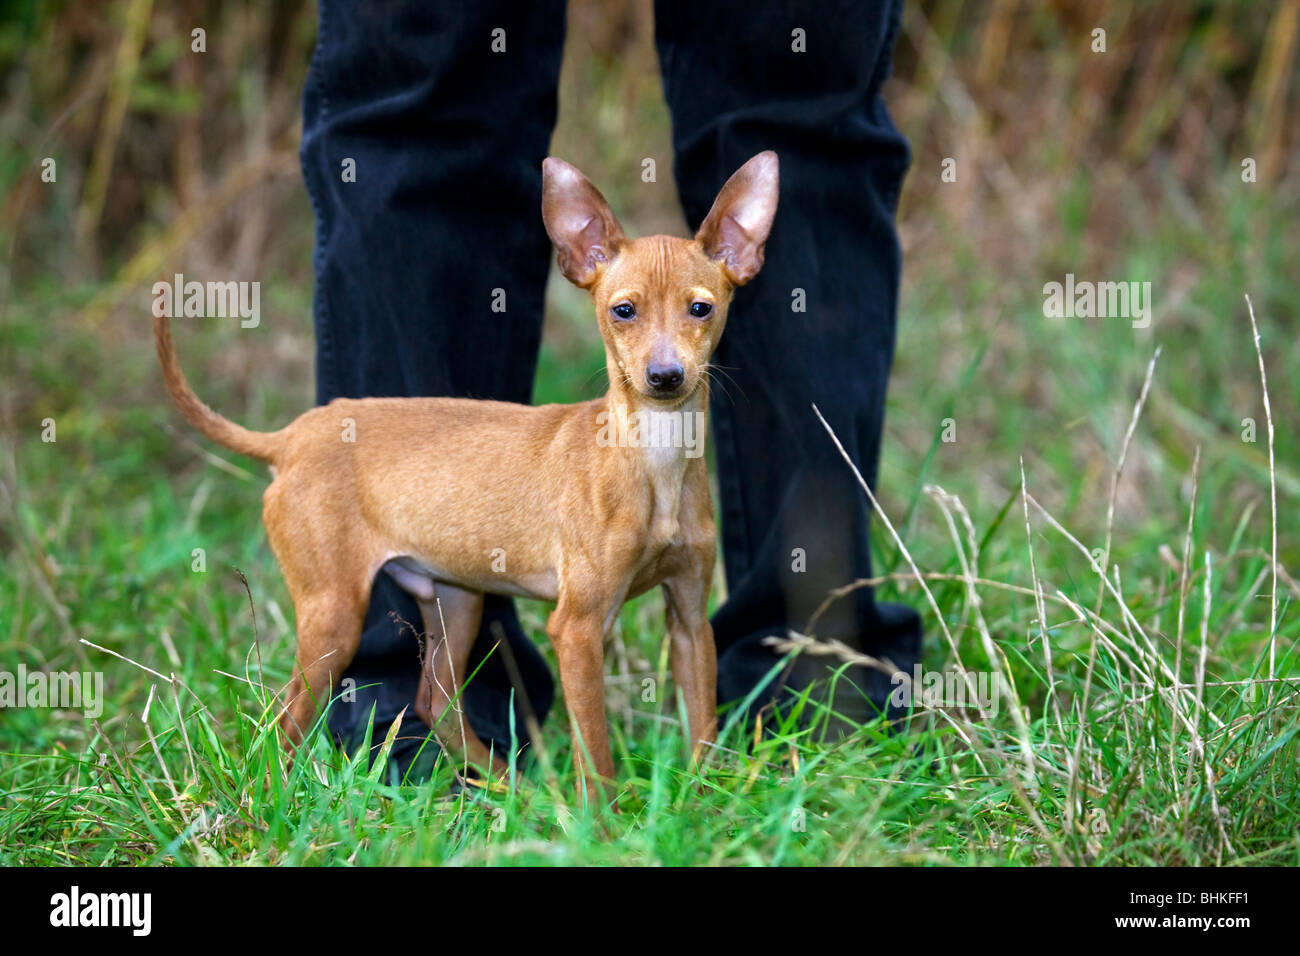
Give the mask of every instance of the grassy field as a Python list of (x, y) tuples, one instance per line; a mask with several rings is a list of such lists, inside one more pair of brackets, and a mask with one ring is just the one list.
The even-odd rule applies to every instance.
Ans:
[[(943, 615), (941, 624), (893, 537), (876, 528), (884, 592), (926, 611), (929, 667), (1005, 672), (1024, 711), (1005, 705), (995, 717), (948, 706), (916, 713), (907, 732), (890, 737), (871, 727), (830, 747), (789, 725), (758, 741), (749, 727), (730, 725), (705, 767), (688, 773), (670, 693), (651, 706), (620, 692), (628, 674), (666, 676), (659, 598), (646, 597), (623, 613), (619, 638), (626, 652), (611, 704), (624, 808), (606, 834), (573, 797), (565, 728), (551, 721), (538, 764), (522, 769), (504, 792), (450, 791), (451, 767), (423, 785), (397, 788), (321, 744), (286, 777), (266, 726), (267, 701), (255, 683), (282, 686), (292, 651), (291, 609), (258, 525), (262, 477), (195, 444), (164, 405), (147, 358), (146, 318), (135, 319), (105, 351), (73, 338), (50, 342), (35, 304), (14, 303), (11, 329), (35, 379), (64, 390), (34, 414), (57, 418), (57, 443), (43, 443), (35, 425), (17, 435), (4, 490), (13, 521), (1, 591), (6, 659), (33, 668), (103, 670), (108, 704), (98, 721), (52, 710), (6, 710), (0, 728), (5, 769), (0, 859), (10, 863), (304, 862), (1019, 863), (1294, 863), (1300, 860), (1295, 685), (1266, 678), (1295, 676), (1295, 582), (1279, 570), (1276, 658), (1270, 663), (1271, 532), (1266, 424), (1248, 315), (1231, 265), (1190, 289), (1185, 328), (1159, 317), (1140, 338), (1130, 327), (1043, 318), (1029, 286), (1024, 301), (993, 308), (967, 287), (959, 307), (945, 283), (923, 281), (924, 266), (910, 268), (880, 498)], [(222, 343), (253, 335), (268, 367), (286, 335), (300, 356), (307, 345), (306, 301), (257, 334), (212, 327), (185, 347), (202, 389), (224, 408), (239, 400), (220, 378)], [(1286, 516), (1296, 491), (1294, 437), (1278, 434), (1279, 545), (1284, 566), (1296, 556)], [(246, 397), (244, 417), (272, 422), (292, 411), (277, 378), (268, 376)], [(1267, 355), (1283, 356), (1272, 311), (1286, 305), (1285, 286), (1255, 285)], [(1155, 344), (1162, 347), (1118, 483), (1113, 476)], [(1283, 367), (1272, 376), (1273, 410), (1296, 408), (1296, 386)], [(1082, 552), (1111, 544), (1106, 588)], [(1259, 442), (1241, 442), (1239, 418), (1258, 418)], [(70, 309), (95, 290), (48, 291)], [(544, 607), (529, 605), (527, 624), (541, 638)], [(79, 642), (79, 637), (141, 663), (155, 674)], [(207, 573), (191, 571), (193, 548), (205, 549)], [(941, 441), (942, 419), (955, 420), (956, 442)], [(249, 579), (251, 606), (235, 567)]]
[[(960, 126), (918, 107), (928, 88), (920, 79), (895, 90), (893, 104), (918, 153), (900, 211), (906, 270), (878, 496), (884, 517), (874, 528), (881, 597), (914, 604), (925, 616), (927, 669), (1001, 675), (1009, 689), (995, 714), (942, 702), (917, 709), (900, 734), (869, 725), (833, 744), (791, 718), (759, 734), (728, 719), (716, 749), (698, 770), (686, 769), (656, 594), (625, 608), (608, 666), (621, 814), (602, 818), (576, 802), (564, 721), (548, 722), (537, 757), (497, 790), (455, 789), (445, 762), (431, 782), (401, 787), (320, 741), (287, 772), (270, 733), (268, 692), (287, 682), (293, 649), (292, 609), (260, 527), (261, 471), (196, 439), (167, 405), (153, 361), (146, 288), (122, 279), (123, 255), (99, 278), (30, 253), (11, 263), (0, 322), (5, 416), (0, 481), (0, 669), (102, 671), (107, 700), (99, 718), (53, 709), (0, 709), (0, 864), (578, 864), (1300, 864), (1300, 743), (1296, 506), (1300, 491), (1294, 171), (1271, 186), (1243, 184), (1235, 152), (1213, 150), (1189, 186), (1154, 152), (1104, 165), (1069, 160), (1054, 141), (1004, 153), (1023, 189), (1009, 193), (939, 180), (942, 133)], [(218, 409), (257, 428), (281, 424), (311, 402), (309, 215), (299, 189), (284, 202), (285, 243), (263, 268), (262, 327), (243, 331), (236, 322), (186, 323), (178, 346), (198, 392)], [(665, 116), (652, 85), (621, 111), (604, 108), (599, 76), (579, 102), (571, 66), (555, 153), (572, 157), (602, 185), (641, 155), (664, 154)], [(585, 399), (603, 388), (598, 340), (582, 300), (554, 281), (537, 400)], [(1121, 319), (1045, 318), (1042, 287), (1070, 272), (1087, 279), (1152, 281), (1156, 308), (1147, 329)], [(670, 195), (614, 186), (607, 193), (635, 230), (673, 224)], [(626, 115), (650, 116), (649, 134), (612, 157), (583, 156), (588, 127), (615, 133)], [(38, 222), (47, 233), (72, 219), (56, 198)], [(524, 604), (525, 624), (544, 645), (544, 605)], [(659, 679), (656, 703), (631, 692), (643, 675)], [(925, 29), (909, 21), (907, 41), (923, 50)], [(55, 419), (58, 441), (42, 441), (44, 419)], [(1258, 354), (1245, 296), (1249, 294), (1260, 331)]]

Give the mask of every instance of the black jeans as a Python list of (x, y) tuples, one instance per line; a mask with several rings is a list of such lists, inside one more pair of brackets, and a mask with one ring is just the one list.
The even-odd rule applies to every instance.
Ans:
[[(730, 378), (712, 401), (728, 599), (714, 617), (721, 702), (746, 695), (778, 660), (760, 639), (802, 627), (829, 590), (870, 574), (867, 500), (811, 409), (816, 403), (870, 483), (876, 481), (887, 379), (894, 347), (900, 252), (892, 218), (911, 154), (879, 98), (901, 14), (900, 2), (772, 3), (745, 5), (701, 1), (656, 5), (656, 40), (672, 119), (676, 177), (687, 221), (697, 228), (728, 175), (761, 149), (776, 149), (781, 161), (781, 198), (762, 273), (737, 293), (716, 359)], [(565, 1), (437, 3), (421, 0), (320, 1), (320, 31), (304, 97), (303, 169), (317, 219), (315, 311), (319, 402), (342, 396), (450, 395), (527, 402), (533, 386), (551, 248), (540, 217), (541, 168), (556, 117), (556, 91), (565, 27)], [(341, 737), (353, 736), (374, 705), (382, 721), (413, 700), (418, 677), (416, 637), (391, 617), (419, 626), (417, 607), (381, 573), (357, 658), (347, 676), (374, 687), (331, 711), (330, 726)], [(920, 619), (910, 608), (876, 603), (868, 588), (836, 602), (816, 629), (911, 670), (920, 652)], [(506, 598), (490, 597), (475, 662), (488, 652), (498, 623), (539, 720), (553, 703), (553, 680)], [(510, 742), (506, 655), (494, 653), (464, 694), (468, 718), (484, 739)], [(883, 673), (854, 671), (853, 677), (879, 709), (891, 686)], [(797, 685), (825, 673), (826, 662), (808, 660), (790, 680)], [(491, 311), (497, 289), (506, 291), (507, 312)]]

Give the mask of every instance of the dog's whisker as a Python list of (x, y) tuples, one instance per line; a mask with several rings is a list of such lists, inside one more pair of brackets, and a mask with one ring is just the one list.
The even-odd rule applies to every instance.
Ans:
[(733, 400), (724, 383), (721, 379), (717, 378), (713, 371), (706, 367), (704, 371), (707, 378), (711, 386), (716, 387), (717, 391), (727, 398), (729, 402)]
[(746, 397), (743, 388), (734, 378), (725, 371), (725, 367), (711, 364), (705, 366), (705, 370), (709, 374), (710, 380), (718, 384), (720, 391), (727, 397), (729, 401), (734, 401), (734, 398), (722, 379), (715, 376), (715, 372), (725, 377), (726, 381), (729, 382), (739, 390), (742, 398)]

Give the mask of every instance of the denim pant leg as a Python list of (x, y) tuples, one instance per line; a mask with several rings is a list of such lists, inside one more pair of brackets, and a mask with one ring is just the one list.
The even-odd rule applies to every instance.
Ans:
[[(564, 1), (433, 3), (422, 0), (320, 0), (319, 34), (303, 97), (302, 167), (316, 217), (314, 314), (317, 346), (317, 398), (322, 404), (338, 396), (458, 396), (526, 402), (530, 399), (541, 330), (550, 244), (541, 222), (541, 165), (552, 133), (564, 30)], [(413, 600), (381, 573), (376, 580), (359, 655), (346, 675), (360, 686), (380, 684), (333, 708), (328, 723), (337, 737), (357, 743), (373, 704), (382, 722), (413, 702), (419, 677), (416, 632), (391, 620), (394, 614), (420, 629), (419, 611)], [(489, 597), (471, 671), (492, 646), (490, 622), (500, 622), (522, 675), (534, 714), (543, 718), (554, 697), (550, 671), (518, 623), (511, 600)], [(480, 735), (508, 746), (510, 679), (499, 651), (492, 656), (463, 695), (469, 720)], [(522, 710), (516, 704), (516, 727), (524, 740)], [(436, 453), (436, 449), (412, 447), (411, 455)]]
[[(688, 5), (657, 4), (656, 37), (672, 119), (676, 177), (688, 223), (697, 228), (725, 179), (751, 155), (768, 148), (779, 153), (782, 193), (762, 272), (751, 284), (738, 290), (715, 361), (723, 373), (712, 397), (728, 599), (713, 620), (719, 652), (719, 700), (741, 699), (777, 660), (759, 644), (763, 636), (802, 629), (830, 590), (871, 574), (868, 534), (869, 502), (811, 408), (815, 402), (869, 483), (874, 486), (880, 449), (886, 388), (894, 347), (901, 251), (893, 222), (898, 194), (910, 160), (909, 146), (890, 120), (880, 96), (901, 15), (901, 4), (854, 1), (809, 4), (792, 0), (748, 6), (741, 15), (727, 2), (699, 0)], [(910, 671), (920, 654), (920, 618), (911, 608), (876, 603), (870, 589), (861, 589), (834, 604), (815, 629), (819, 636), (838, 638)], [(892, 685), (884, 674), (855, 669), (850, 676), (881, 709)], [(791, 684), (825, 675), (826, 662), (801, 661)]]

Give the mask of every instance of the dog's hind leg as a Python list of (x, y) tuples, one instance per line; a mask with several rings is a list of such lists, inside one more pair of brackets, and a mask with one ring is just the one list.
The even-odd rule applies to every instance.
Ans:
[(292, 757), (311, 728), (319, 710), (329, 702), (333, 689), (350, 665), (358, 649), (374, 572), (373, 561), (347, 545), (345, 528), (336, 522), (303, 520), (299, 515), (302, 501), (317, 498), (321, 493), (286, 473), (274, 480), (263, 495), (263, 523), (293, 601), (297, 622), (296, 664), (279, 719), (286, 749)]
[(505, 755), (492, 753), (470, 726), (464, 714), (463, 697), (470, 653), (482, 622), (483, 594), (437, 582), (433, 599), (417, 598), (424, 622), (425, 632), (424, 668), (415, 711), (433, 730), (444, 751), (459, 764), (467, 762), (485, 771), (496, 773), (506, 770)]
[(366, 594), (355, 600), (338, 592), (324, 592), (295, 600), (298, 633), (296, 666), (279, 722), (289, 751), (294, 753), (311, 727), (317, 713), (330, 699), (332, 690), (353, 660), (359, 645), (366, 606)]

